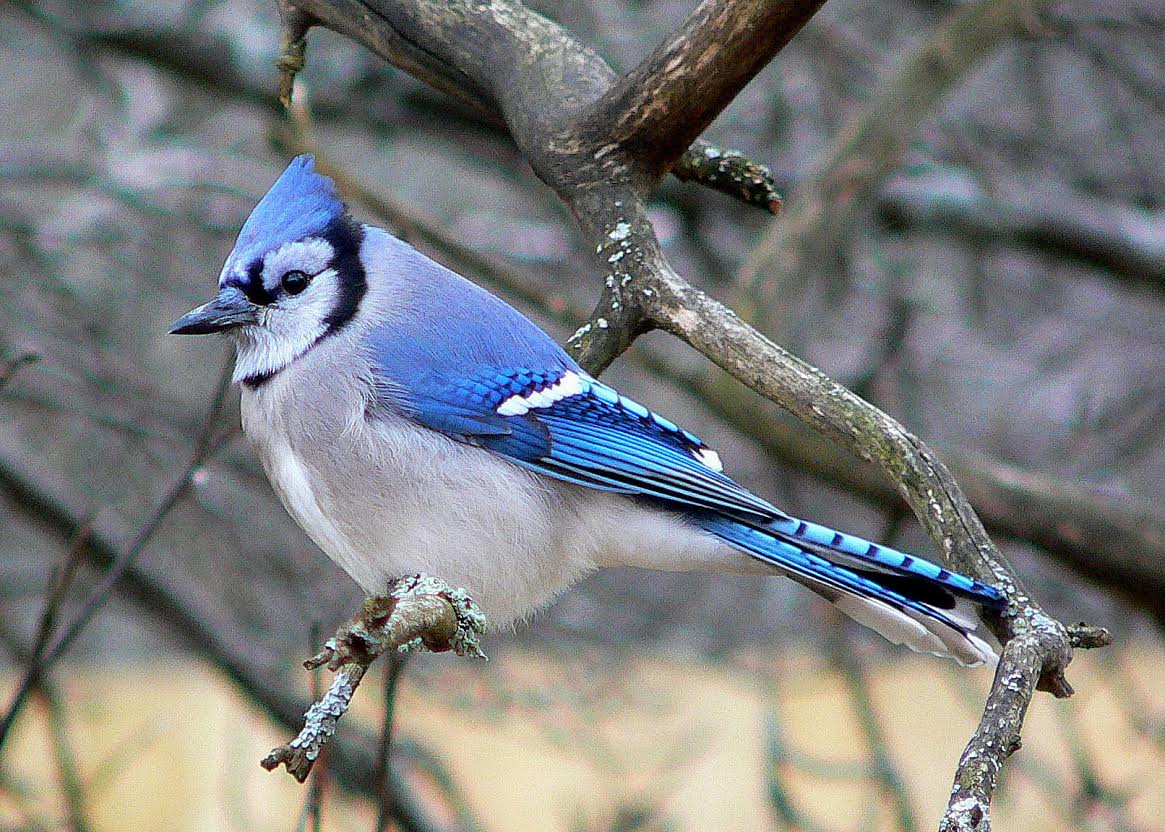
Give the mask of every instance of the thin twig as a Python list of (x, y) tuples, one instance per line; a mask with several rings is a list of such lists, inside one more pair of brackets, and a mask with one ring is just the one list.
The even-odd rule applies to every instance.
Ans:
[[(36, 678), (33, 693), (44, 707), (52, 738), (62, 793), (68, 811), (70, 828), (75, 832), (88, 832), (92, 827), (89, 817), (86, 795), (87, 790), (79, 777), (75, 754), (67, 727), (63, 698), (50, 679), (42, 673)], [(21, 638), (0, 620), (0, 640), (18, 663), (29, 666), (34, 662), (33, 649), (25, 645)]]
[(22, 367), (40, 360), (40, 356), (34, 352), (28, 351), (24, 351), (9, 359), (0, 364), (0, 392), (11, 382)]
[(776, 712), (769, 712), (765, 724), (766, 742), (765, 769), (766, 791), (769, 805), (778, 819), (785, 827), (798, 832), (820, 832), (821, 828), (818, 824), (808, 817), (796, 806), (781, 769), (788, 759), (784, 744), (779, 717)]
[(878, 713), (870, 695), (869, 684), (857, 652), (849, 619), (830, 608), (829, 640), (831, 663), (840, 669), (866, 741), (878, 787), (893, 807), (900, 832), (914, 832), (918, 827), (905, 782), (891, 755)]
[(53, 747), (61, 783), (61, 789), (68, 811), (70, 828), (75, 832), (86, 832), (93, 828), (90, 820), (85, 791), (78, 773), (76, 758), (66, 720), (65, 710), (59, 695), (42, 677), (37, 684), (35, 692), (44, 704), (53, 740)]
[(109, 599), (116, 584), (134, 564), (165, 518), (178, 502), (188, 486), (193, 475), (233, 434), (233, 430), (216, 436), (216, 430), (229, 387), (233, 362), (228, 358), (224, 362), (212, 403), (202, 429), (196, 440), (191, 460), (160, 501), (155, 510), (138, 531), (134, 538), (109, 567), (96, 587), (91, 591), (81, 608), (67, 626), (56, 628), (52, 639), (38, 654), (38, 660), (27, 668), (0, 723), (0, 749), (2, 749), (11, 727), (40, 674), (61, 658), (87, 624)]
[(378, 797), (378, 810), (375, 832), (388, 832), (392, 811), (390, 784), (392, 740), (399, 683), (408, 660), (408, 654), (390, 654), (385, 673), (384, 698), (384, 714), (377, 752), (376, 763), (376, 778)]

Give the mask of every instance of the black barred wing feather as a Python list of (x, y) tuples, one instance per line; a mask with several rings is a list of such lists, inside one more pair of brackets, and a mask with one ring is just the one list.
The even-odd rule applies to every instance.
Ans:
[(438, 394), (432, 389), (414, 397), (414, 415), (425, 425), (492, 451), (516, 463), (549, 476), (598, 489), (649, 497), (680, 506), (713, 510), (752, 523), (764, 523), (787, 516), (722, 474), (717, 454), (695, 436), (578, 370), (537, 371), (519, 369), (493, 371), (453, 382)]

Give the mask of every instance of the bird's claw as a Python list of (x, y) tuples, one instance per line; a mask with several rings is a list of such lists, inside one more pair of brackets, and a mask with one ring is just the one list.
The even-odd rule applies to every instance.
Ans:
[(480, 635), (484, 632), (486, 619), (484, 614), (463, 589), (454, 588), (442, 579), (422, 573), (398, 579), (387, 595), (367, 598), (356, 616), (338, 628), (319, 653), (303, 663), (308, 670), (324, 666), (333, 671), (352, 662), (366, 666), (392, 646), (386, 643), (388, 621), (399, 604), (407, 599), (424, 596), (438, 596), (453, 608), (457, 626), (450, 631), (425, 633), (418, 638), (395, 647), (404, 653), (422, 647), (434, 652), (454, 651), (459, 656), (485, 657), (480, 646)]
[(436, 595), (450, 603), (456, 618), (457, 625), (453, 633), (425, 635), (417, 642), (406, 643), (399, 648), (403, 651), (414, 649), (421, 645), (433, 652), (443, 652), (451, 650), (459, 656), (486, 658), (480, 646), (480, 636), (485, 632), (486, 616), (465, 590), (453, 587), (441, 578), (420, 573), (399, 579), (394, 585), (388, 597), (399, 601), (412, 596)]

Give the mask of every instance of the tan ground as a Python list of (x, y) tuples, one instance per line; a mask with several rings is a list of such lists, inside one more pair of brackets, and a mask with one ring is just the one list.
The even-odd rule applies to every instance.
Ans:
[[(406, 681), (399, 703), (401, 733), (441, 757), (485, 830), (609, 830), (616, 807), (645, 808), (652, 813), (651, 830), (761, 830), (790, 828), (775, 815), (768, 796), (771, 773), (807, 826), (830, 830), (891, 830), (900, 828), (891, 802), (881, 798), (870, 771), (864, 736), (845, 683), (819, 656), (799, 654), (775, 660), (748, 654), (715, 666), (642, 657), (605, 670), (602, 653), (511, 653), (484, 666), (437, 659), (438, 668)], [(68, 720), (96, 830), (294, 830), (306, 791), (285, 775), (262, 772), (256, 761), (283, 737), (245, 706), (225, 681), (198, 666), (136, 665), (71, 673), (62, 679), (69, 703)], [(1165, 829), (1165, 651), (1133, 647), (1108, 657), (1082, 655), (1070, 675), (1080, 694), (1067, 704), (1041, 695), (1031, 708), (1022, 752), (1013, 761), (995, 816), (997, 830)], [(960, 671), (936, 660), (903, 656), (898, 663), (867, 668), (874, 703), (920, 829), (934, 829), (987, 679), (985, 672)], [(8, 788), (0, 796), (0, 827), (32, 815), (53, 828), (62, 816), (48, 730), (34, 706), (6, 753), (3, 779), (26, 793), (18, 800)], [(325, 829), (370, 829), (371, 811), (331, 789), (325, 797)], [(1072, 815), (1083, 777), (1078, 760), (1089, 761), (1104, 797)], [(358, 713), (371, 722), (380, 707), (375, 685), (358, 694)]]

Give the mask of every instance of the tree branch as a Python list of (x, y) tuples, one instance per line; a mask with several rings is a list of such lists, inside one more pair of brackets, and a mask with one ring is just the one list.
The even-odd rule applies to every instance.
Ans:
[[(357, 616), (341, 627), (325, 645), (324, 650), (303, 664), (313, 670), (326, 664), (336, 674), (328, 690), (306, 713), (304, 727), (293, 741), (275, 748), (260, 764), (270, 772), (282, 764), (294, 778), (303, 784), (326, 744), (332, 739), (339, 720), (347, 711), (352, 698), (368, 667), (382, 654), (423, 646), (438, 652), (453, 650), (459, 655), (485, 658), (476, 638), (485, 627), (485, 617), (463, 590), (454, 589), (439, 578), (418, 574), (397, 579), (386, 596), (368, 598)], [(383, 794), (383, 785), (377, 777), (377, 787)]]
[(878, 208), (884, 220), (897, 227), (921, 227), (941, 233), (959, 233), (978, 243), (999, 242), (1016, 245), (1026, 245), (1102, 267), (1132, 283), (1146, 285), (1159, 291), (1165, 288), (1165, 212), (1150, 212), (1068, 194), (1030, 198), (1022, 190), (1029, 185), (1017, 183), (1010, 198), (996, 198), (960, 177), (938, 175), (919, 179), (899, 179), (889, 183), (878, 195)]
[(825, 0), (703, 0), (651, 55), (607, 90), (590, 108), (578, 132), (618, 145), (643, 166), (665, 172), (743, 88), (791, 39), (824, 4)]
[[(495, 0), (487, 5), (463, 0), (413, 0), (395, 3), (388, 0), (277, 0), (282, 16), (297, 15), (350, 37), (380, 57), (473, 109), (484, 119), (504, 125), (536, 171), (552, 187), (578, 165), (578, 159), (598, 152), (607, 142), (604, 131), (589, 137), (582, 134), (587, 105), (592, 105), (613, 88), (618, 74), (595, 52), (556, 24), (514, 0)], [(741, 154), (703, 143), (681, 154), (691, 141), (676, 149), (660, 174), (673, 164), (681, 165), (680, 179), (694, 181), (771, 211), (779, 201), (768, 168), (745, 160), (714, 166), (700, 162), (710, 148), (726, 159), (737, 159)], [(806, 0), (793, 0), (783, 7), (786, 26), (792, 26), (799, 13), (807, 21)], [(280, 68), (296, 66), (299, 54), (296, 48), (280, 55)], [(283, 35), (283, 43), (295, 43), (297, 29)], [(279, 84), (282, 91), (291, 79), (285, 71)], [(709, 116), (709, 122), (729, 100), (731, 95)], [(773, 52), (794, 34), (790, 30)], [(615, 157), (603, 166), (620, 166)]]
[[(50, 592), (40, 632), (29, 663), (6, 712), (0, 720), (0, 749), (4, 743), (15, 720), (40, 676), (66, 653), (82, 630), (109, 599), (116, 584), (133, 565), (188, 487), (193, 475), (234, 431), (215, 436), (231, 377), (231, 363), (229, 359), (224, 362), (209, 411), (195, 444), (191, 460), (158, 503), (157, 507), (134, 536), (132, 542), (116, 556), (98, 584), (89, 594), (81, 608), (67, 624), (54, 628), (55, 607), (60, 601), (55, 592)], [(91, 530), (86, 522), (77, 526), (77, 546), (79, 552), (85, 547)]]
[(779, 317), (789, 314), (801, 284), (812, 274), (814, 261), (839, 248), (859, 212), (870, 207), (878, 186), (901, 165), (906, 150), (921, 125), (974, 64), (1013, 37), (1029, 35), (1051, 0), (981, 0), (951, 13), (901, 65), (897, 72), (873, 95), (862, 112), (842, 129), (787, 203), (779, 221), (771, 225), (737, 275), (738, 296), (736, 306), (742, 316), (770, 335), (781, 330)]
[[(653, 160), (633, 144), (661, 130), (667, 107), (640, 116), (650, 89), (663, 102), (675, 102), (684, 92), (711, 97), (705, 102), (671, 105), (703, 126), (773, 54), (747, 38), (741, 48), (721, 46), (744, 63), (738, 74), (721, 65), (717, 84), (670, 75), (669, 61), (696, 65), (712, 43), (749, 14), (763, 14), (754, 3), (738, 2), (735, 13), (712, 2), (702, 5), (661, 48), (614, 88), (611, 69), (561, 28), (511, 0), (480, 4), (426, 0), (361, 3), (353, 15), (352, 0), (287, 0), (323, 23), (364, 43), (392, 62), (447, 90), (490, 103), (536, 172), (572, 210), (605, 278), (602, 297), (589, 322), (570, 339), (569, 347), (590, 372), (599, 373), (642, 332), (657, 327), (676, 335), (748, 386), (876, 466), (894, 482), (948, 562), (964, 572), (1000, 587), (1010, 601), (1007, 611), (987, 621), (1006, 647), (982, 726), (984, 743), (1017, 729), (1036, 686), (1066, 697), (1072, 690), (1064, 676), (1073, 645), (1103, 644), (1108, 634), (1091, 630), (1073, 635), (1040, 608), (996, 548), (947, 469), (926, 446), (893, 419), (786, 352), (677, 274), (663, 255), (644, 205), (662, 171), (658, 158), (680, 152), (667, 146)], [(851, 209), (900, 158), (902, 146), (922, 117), (974, 60), (1015, 32), (1030, 30), (1033, 6), (1022, 0), (983, 0), (976, 7), (958, 12), (872, 103), (867, 119), (842, 136), (810, 184), (799, 224), (793, 226), (796, 261), (780, 263), (785, 269), (803, 266), (807, 242), (822, 228), (846, 228), (847, 222), (824, 223), (826, 204), (838, 201)], [(969, 750), (959, 771), (985, 812), (995, 775), (964, 774), (975, 760)], [(619, 127), (588, 120), (613, 101), (625, 104), (608, 115)], [(781, 247), (770, 242), (753, 265), (758, 275)], [(1006, 724), (993, 721), (998, 710), (1012, 715)]]

